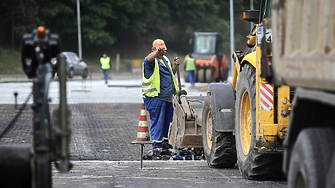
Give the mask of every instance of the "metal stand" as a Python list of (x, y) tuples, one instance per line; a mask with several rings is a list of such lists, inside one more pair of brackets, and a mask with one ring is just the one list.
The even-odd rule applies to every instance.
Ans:
[(86, 79), (83, 78), (82, 81), (82, 89), (85, 93), (86, 91)]
[(142, 170), (143, 158), (143, 150), (144, 144), (141, 144), (141, 168)]
[(136, 141), (132, 141), (131, 144), (141, 144), (141, 168), (142, 170), (143, 162), (143, 150), (144, 144), (152, 144), (156, 141), (140, 141), (134, 140)]
[(15, 110), (17, 110), (17, 100), (18, 92), (14, 92), (15, 100)]

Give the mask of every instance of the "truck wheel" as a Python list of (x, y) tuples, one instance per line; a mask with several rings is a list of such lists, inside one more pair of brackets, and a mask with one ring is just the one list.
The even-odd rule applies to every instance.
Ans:
[(212, 101), (210, 91), (205, 98), (202, 116), (202, 138), (203, 146), (205, 157), (209, 166), (214, 167), (221, 167), (230, 168), (236, 165), (236, 153), (235, 146), (234, 137), (231, 133), (227, 133), (217, 132), (215, 129), (215, 121), (212, 117), (212, 112), (213, 110), (212, 105)]
[(184, 80), (185, 82), (189, 82), (188, 72), (186, 71), (184, 71)]
[(248, 64), (246, 64), (242, 69), (240, 76), (240, 80), (237, 86), (235, 109), (236, 116), (235, 125), (235, 134), (236, 146), (238, 165), (241, 175), (245, 178), (250, 179), (268, 179), (279, 178), (283, 177), (282, 168), (282, 155), (276, 154), (261, 153), (254, 149), (256, 137), (256, 97), (255, 74), (256, 72), (254, 67)]
[(334, 188), (335, 186), (335, 180), (333, 172), (335, 172), (335, 153), (333, 153), (333, 159), (331, 161), (331, 165), (329, 170), (328, 171), (326, 186), (326, 188)]
[(212, 68), (207, 68), (206, 71), (205, 75), (206, 79), (207, 84), (208, 83), (210, 83), (214, 82), (214, 72)]
[(292, 154), (290, 160), (288, 175), (288, 187), (326, 187), (326, 179), (328, 170), (331, 165), (332, 156), (334, 152), (335, 140), (334, 136), (335, 132), (332, 128), (308, 128), (301, 131), (296, 141), (292, 150)]
[(198, 70), (198, 78), (199, 82), (205, 82), (205, 70), (206, 69), (202, 68)]

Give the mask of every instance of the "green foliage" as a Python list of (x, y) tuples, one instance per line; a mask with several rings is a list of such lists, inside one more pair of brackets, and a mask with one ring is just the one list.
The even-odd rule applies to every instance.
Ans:
[[(223, 48), (225, 53), (230, 53), (230, 34), (229, 1), (215, 0), (189, 0), (185, 1), (177, 0), (170, 0), (166, 1), (156, 0), (80, 0), (82, 41), (85, 47), (89, 48), (112, 45), (116, 46), (120, 49), (126, 49), (130, 47), (146, 44), (150, 44), (156, 38), (163, 38), (169, 46), (182, 53), (187, 53), (190, 48), (188, 41), (194, 32), (219, 32), (223, 34)], [(43, 25), (50, 29), (54, 33), (59, 33), (63, 40), (64, 46), (76, 46), (77, 42), (77, 0), (0, 0), (0, 39), (0, 43), (4, 42), (9, 43), (13, 32), (16, 46), (19, 46), (19, 42), (23, 33), (30, 32), (39, 25)], [(243, 10), (249, 9), (250, 0), (234, 0), (235, 36), (236, 49), (241, 50), (245, 45), (245, 37), (249, 32), (250, 28), (250, 24), (242, 20), (242, 14)], [(259, 6), (261, 0), (255, 0), (255, 8)]]
[(0, 75), (9, 74), (24, 74), (21, 68), (20, 54), (17, 52), (11, 52), (10, 50), (2, 48), (0, 48)]
[(90, 44), (101, 45), (108, 44), (112, 44), (116, 41), (115, 37), (110, 36), (109, 33), (108, 33), (104, 31), (99, 31), (89, 28), (83, 28), (82, 33), (83, 31), (83, 35), (86, 39), (88, 44), (92, 43)]

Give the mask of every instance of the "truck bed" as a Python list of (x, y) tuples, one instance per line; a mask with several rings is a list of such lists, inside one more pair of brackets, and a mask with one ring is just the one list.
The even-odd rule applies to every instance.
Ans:
[(273, 0), (272, 24), (273, 34), (273, 51), (278, 53), (273, 53), (273, 63), (274, 83), (277, 85), (287, 85), (295, 87), (301, 87), (326, 90), (331, 91), (335, 91), (335, 14), (333, 10), (335, 6), (335, 0), (325, 0), (311, 1), (308, 3), (303, 3), (303, 1)]

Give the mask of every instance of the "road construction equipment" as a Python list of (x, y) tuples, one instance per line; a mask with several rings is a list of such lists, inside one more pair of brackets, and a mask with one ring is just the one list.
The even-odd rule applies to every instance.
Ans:
[(169, 142), (174, 149), (179, 148), (201, 148), (202, 144), (201, 139), (202, 141), (201, 122), (201, 117), (196, 114), (201, 114), (204, 97), (202, 96), (195, 97), (195, 96), (191, 97), (187, 97), (187, 92), (181, 88), (181, 83), (180, 79), (179, 66), (177, 70), (179, 89), (178, 94), (172, 97), (172, 104), (174, 109), (173, 114), (173, 119), (170, 124), (168, 136)]
[[(227, 57), (221, 53), (222, 47), (221, 40), (222, 34), (215, 32), (195, 32), (193, 38), (189, 41), (193, 41), (194, 45), (194, 50), (192, 54), (193, 58), (195, 59), (197, 71), (196, 69), (195, 74), (196, 81), (200, 82), (204, 82), (211, 83), (217, 81), (226, 81), (228, 76), (229, 70), (229, 63)], [(188, 72), (184, 70), (184, 78), (187, 83), (188, 81)], [(188, 55), (183, 59), (185, 64), (188, 57)]]
[(179, 96), (173, 96), (172, 101), (173, 106), (174, 110), (173, 115), (173, 119), (169, 129), (169, 143), (175, 148), (202, 148), (202, 139), (201, 120), (201, 116), (197, 115), (202, 113), (202, 105), (204, 100), (204, 96), (197, 96), (187, 97), (185, 92)]
[(271, 65), (265, 61), (267, 58), (263, 52), (262, 70), (265, 78), (273, 83), (277, 87), (288, 87), (284, 85), (297, 88), (291, 105), (289, 99), (282, 98), (278, 100), (278, 104), (284, 104), (278, 111), (282, 117), (286, 117), (290, 116), (288, 126), (284, 143), (284, 152), (283, 169), (288, 178), (288, 187), (335, 187), (335, 180), (334, 176), (335, 168), (335, 131), (333, 115), (335, 110), (335, 79), (334, 75), (335, 71), (335, 15), (334, 11), (335, 5), (335, 0), (303, 1), (273, 0), (272, 13), (272, 19), (266, 22), (267, 27), (272, 28), (274, 41), (272, 45), (265, 45), (263, 51), (267, 52), (272, 49), (273, 53)]
[[(32, 106), (33, 112), (33, 139), (34, 141), (32, 150), (29, 146), (6, 146), (0, 147), (1, 156), (0, 161), (0, 181), (2, 186), (9, 187), (21, 187), (48, 188), (52, 188), (52, 169), (51, 164), (54, 163), (57, 169), (61, 172), (68, 172), (72, 167), (70, 160), (70, 153), (69, 149), (71, 138), (71, 122), (70, 124), (71, 112), (67, 107), (66, 96), (66, 71), (65, 56), (61, 54), (61, 46), (58, 34), (52, 34), (41, 25), (31, 33), (23, 35), (21, 47), (21, 53), (23, 69), (27, 76), (33, 78), (33, 102)], [(49, 88), (53, 75), (58, 71), (59, 73), (59, 96), (60, 100), (59, 109), (55, 110), (53, 114), (53, 118), (54, 122), (52, 124), (49, 108), (49, 98), (48, 96)], [(58, 57), (59, 61), (54, 68), (50, 62), (53, 57)]]
[[(232, 84), (228, 83), (213, 83), (209, 85), (210, 89), (205, 99), (202, 118), (203, 147), (207, 162), (209, 166), (232, 167), (237, 162), (241, 175), (248, 179), (267, 179), (283, 177), (282, 166), (283, 141), (286, 136), (291, 96), (294, 90), (286, 86), (278, 87), (272, 85), (267, 80), (260, 77), (262, 70), (261, 64), (262, 46), (262, 42), (272, 43), (271, 29), (264, 27), (264, 21), (268, 19), (270, 15), (271, 0), (261, 2), (260, 10), (251, 10), (243, 12), (243, 18), (256, 24), (248, 37), (247, 46), (244, 51), (234, 51), (233, 56), (235, 63), (234, 74)], [(271, 57), (271, 52), (266, 56), (270, 61)]]

